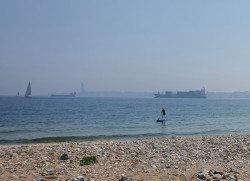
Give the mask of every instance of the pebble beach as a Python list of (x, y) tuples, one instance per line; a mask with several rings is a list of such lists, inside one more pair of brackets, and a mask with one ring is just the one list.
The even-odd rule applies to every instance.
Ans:
[[(235, 180), (250, 181), (250, 134), (242, 135), (206, 136), (177, 137), (131, 140), (96, 141), (80, 142), (47, 143), (20, 145), (0, 145), (0, 181), (7, 181), (11, 180), (36, 181), (55, 180), (66, 181), (80, 180), (93, 181), (123, 181), (127, 180), (134, 181), (148, 181), (167, 180), (171, 181), (212, 180)], [(83, 157), (91, 157), (96, 157), (96, 162), (88, 165), (81, 165), (80, 162)]]

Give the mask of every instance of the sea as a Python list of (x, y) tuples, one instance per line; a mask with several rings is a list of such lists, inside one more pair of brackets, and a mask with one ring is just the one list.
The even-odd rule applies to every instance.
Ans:
[[(137, 139), (182, 136), (211, 135), (245, 134), (250, 133), (250, 99), (178, 99), (135, 98), (97, 98), (87, 97), (63, 98), (41, 97), (34, 97), (27, 99), (20, 97), (0, 97), (0, 145), (37, 143), (60, 142), (71, 142), (101, 140), (128, 140)], [(165, 125), (155, 121), (160, 117), (162, 108), (165, 108), (167, 117)]]

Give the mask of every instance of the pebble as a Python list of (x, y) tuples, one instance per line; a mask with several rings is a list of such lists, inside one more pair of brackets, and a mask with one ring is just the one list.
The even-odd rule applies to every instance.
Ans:
[(197, 178), (201, 180), (205, 180), (218, 181), (238, 181), (238, 177), (239, 173), (235, 174), (234, 172), (230, 173), (226, 172), (225, 173), (221, 171), (216, 170), (212, 170), (206, 171), (208, 170), (203, 169), (203, 171), (201, 171), (198, 173), (197, 174)]
[(68, 160), (69, 159), (68, 155), (64, 153), (64, 155), (63, 153), (60, 157), (60, 160)]
[[(23, 180), (60, 180), (64, 181), (101, 180), (129, 180), (191, 180), (195, 177), (199, 180), (216, 180), (235, 181), (237, 180), (248, 181), (250, 170), (250, 133), (243, 135), (207, 136), (178, 137), (150, 139), (128, 140), (101, 141), (87, 142), (53, 143), (47, 143), (24, 145), (16, 145), (0, 146), (0, 181), (8, 180), (14, 176)], [(96, 156), (99, 162), (93, 164), (80, 166), (80, 160), (86, 156)]]

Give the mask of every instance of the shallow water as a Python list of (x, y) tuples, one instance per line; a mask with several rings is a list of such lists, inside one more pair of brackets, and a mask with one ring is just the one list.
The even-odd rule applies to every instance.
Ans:
[[(143, 98), (66, 98), (34, 97), (30, 99), (26, 99), (19, 97), (0, 97), (0, 144), (34, 143), (41, 142), (75, 141), (117, 139), (130, 139), (180, 136), (203, 135), (238, 134), (249, 133), (250, 127), (250, 100), (246, 99), (236, 100), (191, 99), (165, 99)], [(162, 107), (166, 108), (167, 120), (165, 127), (156, 121), (160, 114)]]

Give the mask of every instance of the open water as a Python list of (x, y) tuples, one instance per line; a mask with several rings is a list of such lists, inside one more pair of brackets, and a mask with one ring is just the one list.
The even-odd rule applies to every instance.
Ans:
[[(0, 144), (12, 144), (31, 143), (50, 142), (73, 141), (99, 140), (118, 139), (134, 139), (160, 137), (206, 135), (237, 134), (241, 134), (250, 133), (250, 99), (235, 100), (195, 99), (165, 99), (143, 98), (68, 98), (34, 97), (30, 99), (26, 99), (19, 97), (0, 97)], [(166, 108), (167, 120), (165, 126), (156, 122), (161, 112), (162, 107)]]

